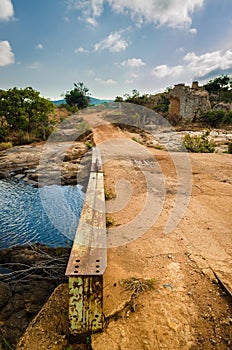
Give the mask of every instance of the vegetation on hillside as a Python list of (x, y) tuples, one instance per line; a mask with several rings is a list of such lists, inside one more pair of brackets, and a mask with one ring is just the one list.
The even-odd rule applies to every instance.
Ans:
[[(232, 111), (225, 110), (229, 108), (228, 104), (232, 104), (232, 79), (226, 75), (224, 76), (220, 76), (214, 79), (203, 85), (203, 89), (207, 90), (209, 94), (209, 98), (211, 103), (212, 109), (211, 111), (201, 113), (201, 117), (197, 121), (201, 122), (205, 125), (211, 127), (216, 127), (225, 125), (232, 124)], [(115, 102), (127, 102), (143, 106), (151, 109), (160, 114), (164, 117), (168, 119), (170, 123), (174, 125), (178, 125), (182, 119), (177, 116), (174, 121), (174, 118), (170, 118), (169, 111), (170, 98), (169, 94), (172, 89), (171, 87), (168, 87), (165, 92), (154, 95), (150, 94), (145, 94), (141, 95), (137, 89), (133, 89), (131, 94), (124, 94), (123, 97), (119, 96), (115, 97)]]
[(207, 126), (214, 127), (214, 128), (220, 126), (232, 124), (232, 111), (216, 110), (211, 110), (213, 111), (202, 112), (199, 120)]
[(90, 103), (89, 89), (85, 86), (83, 82), (78, 82), (80, 83), (74, 83), (74, 88), (71, 90), (66, 92), (65, 96), (64, 97), (67, 105), (72, 108), (73, 111), (77, 111), (79, 109), (83, 109), (87, 107)]
[[(0, 142), (3, 148), (10, 147), (11, 143), (16, 144), (23, 144), (35, 141), (46, 140), (53, 130), (55, 124), (60, 122), (62, 117), (51, 117), (55, 107), (52, 102), (40, 96), (40, 93), (31, 87), (21, 88), (14, 87), (8, 90), (0, 90)], [(211, 80), (203, 86), (208, 92), (212, 107), (211, 111), (202, 113), (198, 121), (209, 127), (218, 127), (232, 124), (232, 112), (229, 107), (232, 102), (232, 79), (226, 75)], [(170, 121), (170, 117), (168, 112), (170, 103), (169, 94), (172, 88), (168, 87), (165, 92), (154, 95), (150, 94), (140, 94), (138, 90), (134, 89), (131, 94), (124, 94), (123, 97), (117, 96), (114, 102), (127, 102), (146, 107), (153, 110), (166, 118)], [(67, 113), (73, 113), (90, 105), (90, 97), (89, 90), (83, 82), (74, 83), (74, 88), (66, 92), (64, 96), (66, 103), (58, 107), (60, 111), (64, 106)]]
[(8, 90), (0, 90), (0, 150), (6, 149), (14, 145), (26, 144), (36, 141), (45, 141), (54, 129), (54, 125), (60, 122), (70, 114), (88, 106), (90, 102), (90, 98), (88, 94), (89, 89), (82, 83), (76, 83), (72, 91), (67, 91), (65, 95), (66, 104), (59, 106), (58, 112), (55, 114), (55, 106), (51, 101), (41, 97), (39, 92), (33, 89), (32, 87), (20, 88), (15, 87)]
[(204, 87), (209, 93), (211, 103), (215, 104), (216, 103), (221, 102), (228, 103), (232, 103), (232, 78), (231, 78), (226, 75), (222, 76), (220, 76), (214, 79), (215, 80), (210, 80), (206, 85), (205, 83)]
[(132, 103), (146, 107), (152, 109), (157, 112), (162, 113), (167, 113), (168, 111), (170, 102), (167, 96), (167, 92), (155, 95), (147, 94), (140, 95), (139, 91), (135, 89), (133, 89), (131, 94), (126, 93), (123, 97), (119, 96), (115, 97), (115, 102), (127, 102)]
[(0, 142), (12, 142), (15, 144), (21, 144), (39, 140), (46, 140), (53, 129), (53, 121), (49, 117), (50, 113), (54, 111), (54, 104), (50, 101), (40, 96), (40, 93), (32, 88), (28, 87), (21, 89), (15, 87), (8, 90), (0, 90)]
[(215, 150), (216, 145), (210, 137), (209, 138), (210, 131), (207, 130), (204, 134), (200, 135), (194, 135), (186, 134), (183, 139), (183, 141), (184, 145), (187, 150), (187, 151), (195, 153), (213, 153)]
[(228, 153), (231, 154), (232, 154), (232, 143), (231, 141), (228, 145)]
[(187, 150), (187, 151), (195, 153), (213, 153), (215, 150), (216, 144), (210, 139), (209, 134), (211, 132), (207, 131), (202, 135), (194, 135), (186, 134), (183, 139), (183, 141), (184, 145)]

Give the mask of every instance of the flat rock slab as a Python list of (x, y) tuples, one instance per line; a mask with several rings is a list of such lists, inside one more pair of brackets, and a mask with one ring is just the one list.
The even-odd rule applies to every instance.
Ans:
[(81, 160), (88, 150), (84, 142), (55, 142), (50, 144), (49, 151), (46, 143), (40, 143), (32, 145), (16, 146), (0, 153), (0, 179), (8, 178), (12, 177), (25, 182), (25, 183), (38, 187), (38, 178), (40, 181), (40, 185), (49, 185), (53, 184), (70, 185), (78, 184), (77, 174), (78, 170), (82, 167)]

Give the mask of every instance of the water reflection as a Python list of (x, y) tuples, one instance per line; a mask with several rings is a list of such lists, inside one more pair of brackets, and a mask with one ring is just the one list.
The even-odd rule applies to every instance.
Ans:
[(71, 245), (72, 240), (74, 237), (81, 211), (84, 198), (84, 194), (79, 185), (75, 186), (62, 186), (53, 185), (38, 189), (25, 184), (23, 182), (10, 179), (0, 180), (0, 249), (20, 244), (25, 244), (38, 242), (44, 244), (54, 247)]

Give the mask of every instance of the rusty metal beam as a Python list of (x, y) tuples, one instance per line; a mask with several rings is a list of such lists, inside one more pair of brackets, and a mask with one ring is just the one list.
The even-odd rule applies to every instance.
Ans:
[(91, 171), (85, 199), (79, 223), (74, 240), (72, 249), (66, 271), (66, 275), (69, 279), (70, 300), (69, 307), (70, 331), (72, 335), (91, 333), (103, 329), (103, 313), (102, 308), (103, 296), (103, 275), (107, 265), (106, 236), (105, 201), (104, 186), (104, 182), (102, 170), (102, 163), (99, 149), (93, 148)]
[(81, 334), (90, 334), (102, 330), (103, 326), (104, 320), (102, 309), (102, 305), (103, 285), (103, 276), (94, 276), (90, 277), (84, 276), (78, 277), (69, 277), (70, 303), (70, 309), (69, 313), (70, 327), (71, 334), (75, 336)]

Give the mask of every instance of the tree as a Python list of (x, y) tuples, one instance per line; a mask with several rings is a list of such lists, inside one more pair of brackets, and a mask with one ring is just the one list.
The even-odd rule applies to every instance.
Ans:
[(133, 89), (132, 91), (132, 95), (128, 94), (124, 94), (125, 102), (128, 102), (139, 105), (146, 106), (149, 104), (150, 95), (146, 94), (140, 95), (140, 93), (137, 89)]
[(209, 81), (208, 83), (204, 85), (205, 89), (210, 93), (217, 93), (223, 91), (227, 91), (231, 89), (232, 87), (232, 79), (230, 79), (226, 74), (225, 76), (221, 76)]
[(0, 115), (1, 125), (4, 121), (4, 127), (0, 128), (0, 134), (6, 138), (13, 133), (23, 134), (24, 133), (31, 134), (32, 138), (45, 140), (51, 131), (51, 122), (49, 115), (54, 109), (54, 104), (50, 101), (40, 96), (39, 92), (29, 87), (22, 89), (15, 87), (8, 90), (0, 90)]
[(119, 96), (116, 96), (115, 101), (116, 102), (123, 102), (123, 97)]
[(218, 102), (231, 103), (232, 101), (232, 79), (226, 75), (224, 76), (220, 76), (214, 79), (215, 80), (211, 80), (205, 85), (204, 86), (205, 88), (209, 93), (210, 100), (213, 105)]
[(89, 90), (84, 84), (83, 82), (79, 82), (78, 84), (74, 83), (74, 87), (73, 90), (69, 91), (66, 92), (65, 97), (66, 102), (69, 106), (73, 107), (74, 106), (79, 108), (77, 109), (82, 109), (88, 107), (88, 106), (90, 102), (90, 98), (89, 93), (88, 95)]

